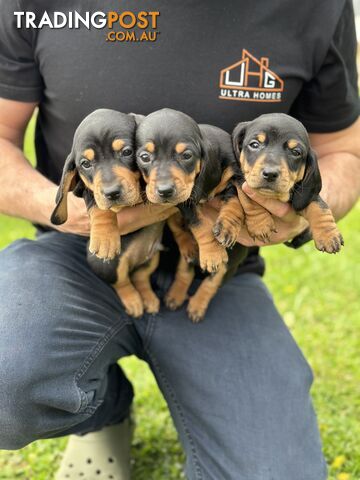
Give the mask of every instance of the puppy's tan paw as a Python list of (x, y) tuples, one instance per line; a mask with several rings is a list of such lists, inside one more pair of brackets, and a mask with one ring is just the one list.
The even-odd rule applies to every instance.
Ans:
[(154, 292), (150, 291), (144, 295), (143, 294), (143, 298), (142, 298), (145, 311), (150, 314), (155, 314), (159, 312), (160, 306), (160, 301), (158, 297), (156, 296)]
[(335, 227), (330, 230), (325, 232), (320, 232), (313, 234), (314, 241), (317, 249), (323, 252), (334, 254), (339, 252), (344, 244), (343, 238), (339, 230)]
[(219, 218), (213, 228), (213, 233), (216, 239), (223, 247), (228, 248), (232, 248), (236, 243), (241, 230), (242, 225), (238, 222), (232, 219), (224, 218)]
[(271, 237), (272, 233), (276, 232), (275, 223), (270, 213), (264, 211), (256, 215), (251, 216), (247, 216), (245, 220), (246, 226), (249, 234), (253, 239), (257, 239), (265, 242), (269, 242)]
[(206, 271), (212, 274), (217, 272), (222, 264), (226, 264), (228, 261), (228, 256), (225, 248), (218, 243), (214, 240), (211, 244), (203, 248), (200, 248), (199, 256), (200, 266), (203, 271)]
[(121, 247), (120, 236), (117, 232), (113, 235), (101, 236), (92, 235), (90, 239), (89, 248), (90, 253), (94, 254), (98, 257), (105, 260), (109, 260), (113, 259), (120, 254)]
[(183, 290), (176, 288), (176, 285), (173, 284), (167, 293), (164, 298), (164, 302), (167, 308), (174, 311), (178, 309), (182, 306), (185, 301), (187, 297), (187, 293), (184, 288)]
[(201, 322), (204, 318), (208, 306), (208, 302), (200, 302), (198, 298), (195, 296), (189, 299), (188, 307), (187, 308), (187, 312), (190, 319), (193, 323), (197, 323)]
[(138, 318), (142, 316), (144, 311), (144, 307), (142, 299), (139, 293), (135, 291), (121, 296), (121, 300), (125, 308), (126, 313), (130, 316), (135, 317), (133, 318)]

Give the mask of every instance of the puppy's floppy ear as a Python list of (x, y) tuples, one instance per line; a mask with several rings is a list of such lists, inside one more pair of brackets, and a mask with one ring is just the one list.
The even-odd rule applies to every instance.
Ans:
[(248, 121), (246, 122), (242, 122), (237, 125), (234, 129), (232, 133), (232, 141), (234, 150), (237, 158), (239, 159), (241, 153), (243, 142), (246, 132), (247, 126), (252, 122)]
[(192, 197), (196, 203), (201, 199), (203, 192), (209, 190), (209, 186), (213, 186), (210, 188), (215, 188), (218, 180), (221, 175), (221, 164), (217, 152), (214, 151), (211, 144), (208, 139), (201, 136), (197, 142), (200, 148), (201, 153), (200, 166), (200, 170), (197, 177), (196, 186), (192, 194)]
[(296, 211), (300, 211), (307, 207), (318, 195), (321, 191), (322, 185), (321, 177), (315, 152), (311, 149), (309, 149), (305, 167), (304, 175), (303, 179), (295, 184), (291, 201), (293, 207)]
[(51, 216), (51, 222), (55, 225), (59, 225), (64, 223), (67, 219), (68, 214), (67, 209), (67, 196), (70, 191), (74, 190), (77, 184), (78, 180), (78, 175), (75, 163), (75, 157), (72, 151), (67, 158), (64, 165), (62, 176), (56, 197), (56, 206)]
[(145, 115), (138, 114), (132, 113), (128, 114), (131, 115), (133, 117), (134, 117), (137, 128), (144, 119), (145, 119)]

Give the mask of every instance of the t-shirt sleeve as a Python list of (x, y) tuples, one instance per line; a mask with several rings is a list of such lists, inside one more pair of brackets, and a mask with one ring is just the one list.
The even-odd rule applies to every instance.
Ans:
[(352, 0), (346, 0), (345, 5), (323, 62), (316, 74), (303, 88), (292, 106), (290, 113), (301, 121), (310, 132), (317, 133), (326, 133), (343, 129), (351, 125), (359, 117), (359, 99), (357, 79), (356, 54), (357, 44)]
[(32, 29), (18, 28), (17, 29), (15, 11), (24, 11), (19, 1), (0, 0), (0, 96), (7, 99), (28, 102), (35, 102), (40, 101), (42, 97), (43, 85), (41, 75), (37, 64), (34, 57), (33, 40), (34, 33)]

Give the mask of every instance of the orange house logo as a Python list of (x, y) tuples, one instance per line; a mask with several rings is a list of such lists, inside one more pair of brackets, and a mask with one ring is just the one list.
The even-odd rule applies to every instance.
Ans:
[(238, 62), (220, 71), (220, 99), (245, 101), (266, 102), (280, 102), (282, 99), (282, 93), (284, 89), (284, 81), (274, 72), (269, 67), (269, 58), (261, 56), (260, 60), (256, 58), (245, 49), (242, 50), (242, 59)]

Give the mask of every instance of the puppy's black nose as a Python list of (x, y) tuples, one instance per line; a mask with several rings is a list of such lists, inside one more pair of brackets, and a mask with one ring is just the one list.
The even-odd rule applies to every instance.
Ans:
[(279, 169), (278, 168), (274, 168), (268, 167), (263, 169), (262, 174), (263, 178), (267, 180), (268, 182), (272, 182), (276, 180), (278, 177), (280, 173)]
[(110, 186), (112, 187), (107, 187), (103, 189), (104, 196), (109, 200), (114, 201), (119, 199), (121, 194), (121, 188), (118, 186)]
[(164, 198), (168, 198), (172, 196), (174, 194), (175, 190), (175, 186), (172, 184), (165, 184), (157, 187), (157, 191), (160, 197)]

